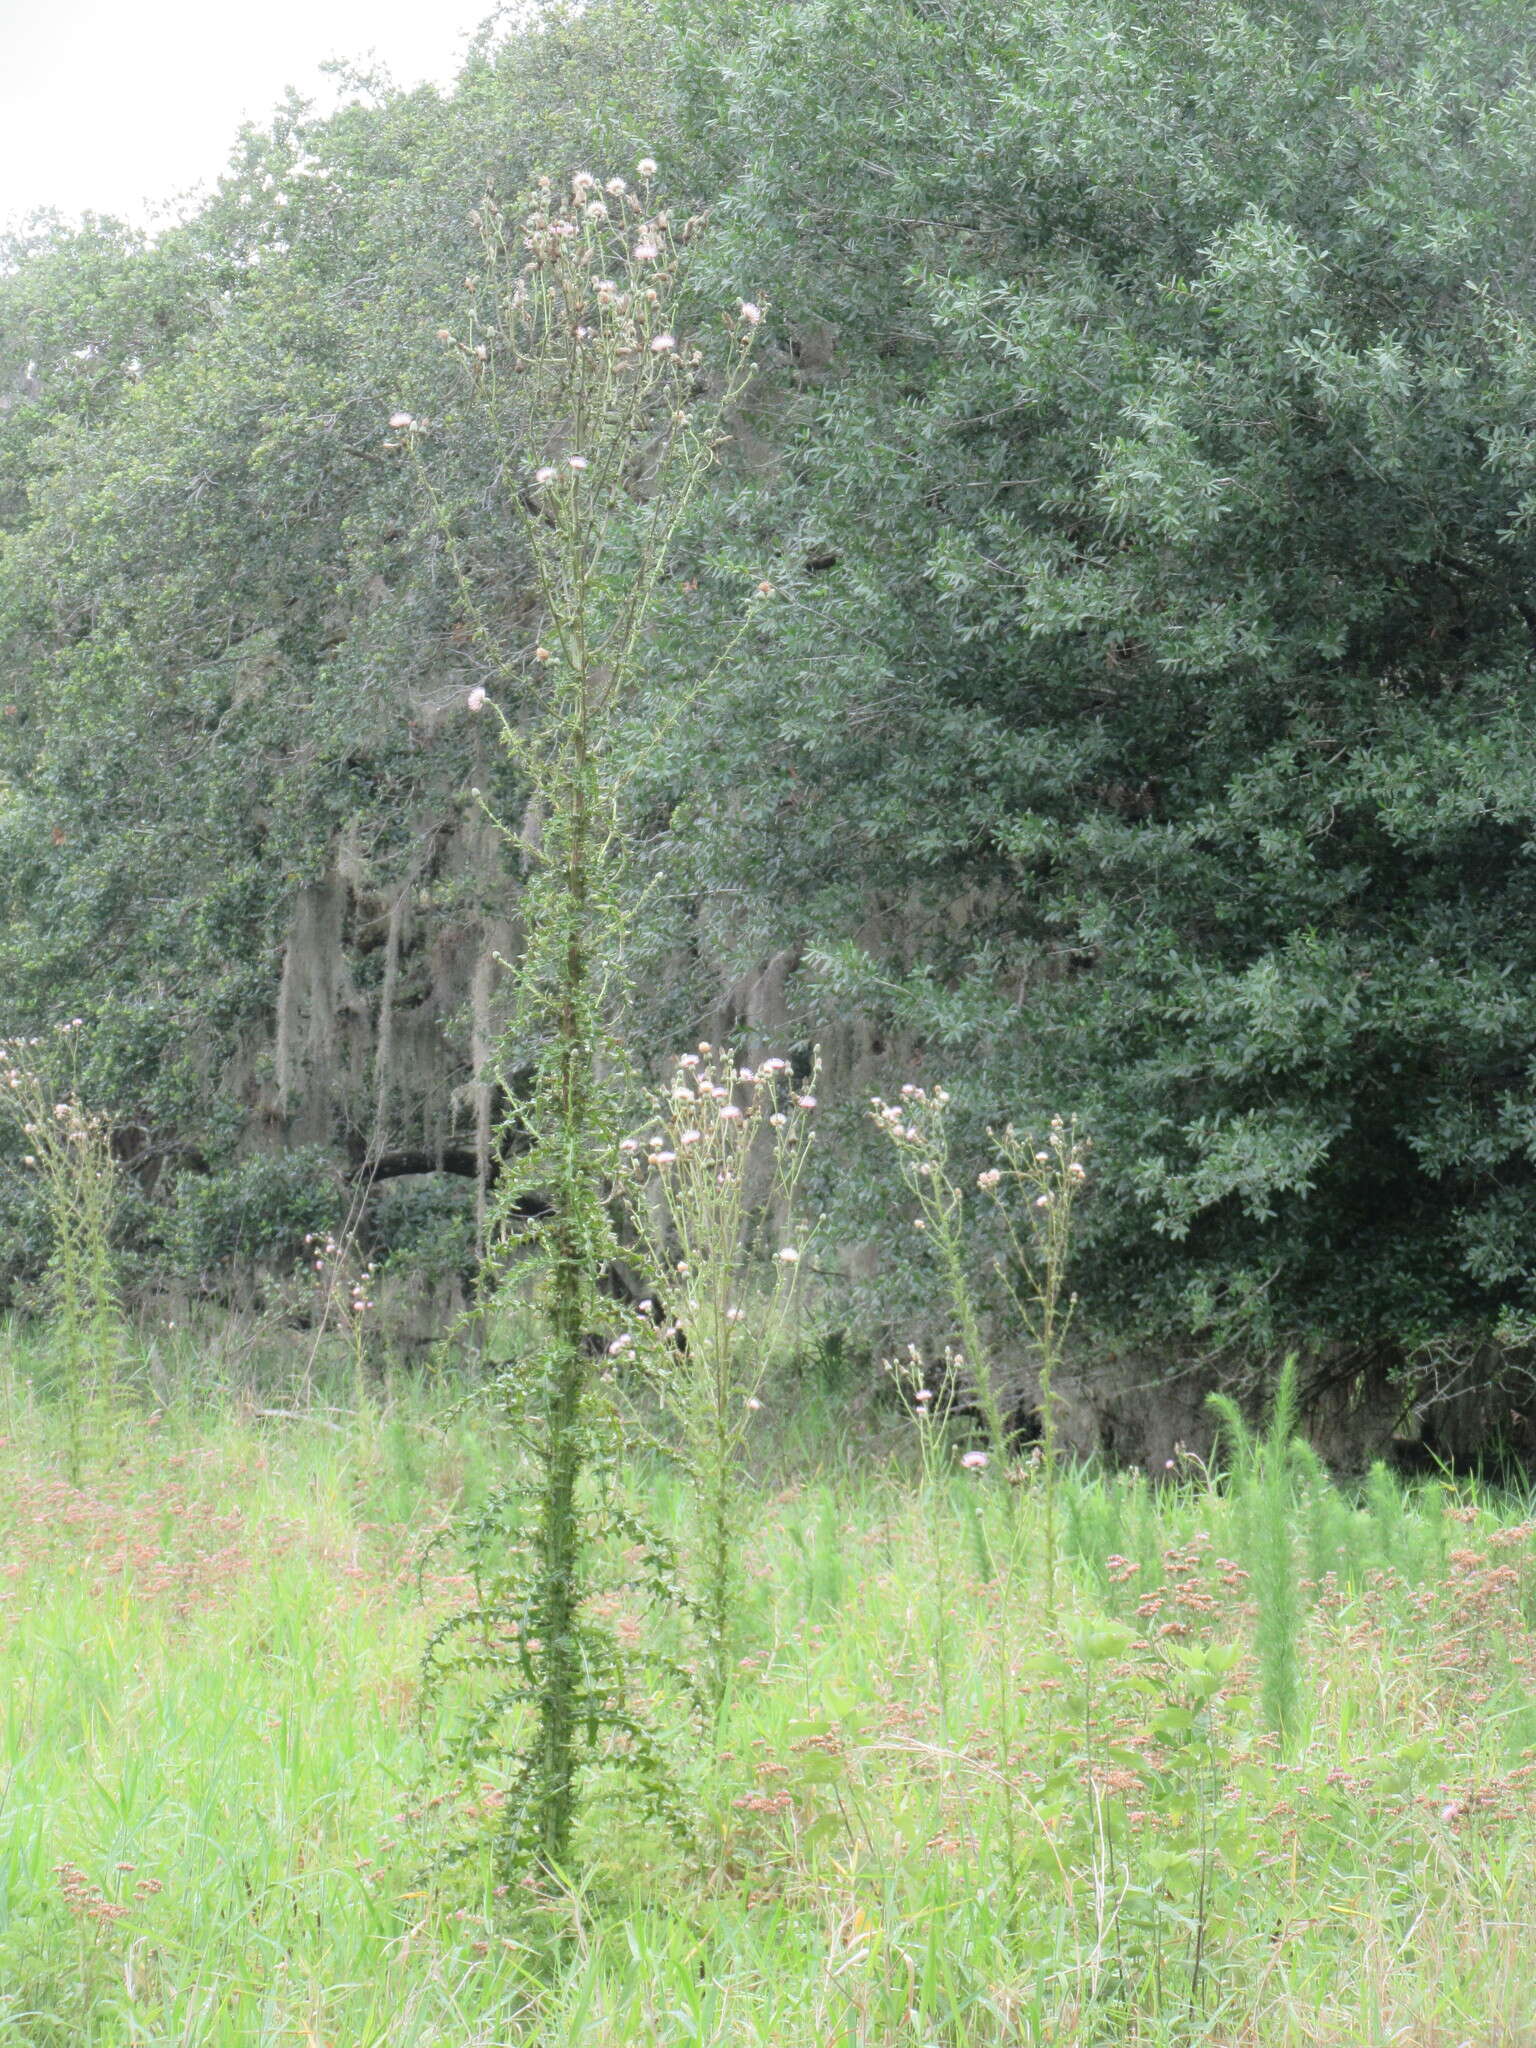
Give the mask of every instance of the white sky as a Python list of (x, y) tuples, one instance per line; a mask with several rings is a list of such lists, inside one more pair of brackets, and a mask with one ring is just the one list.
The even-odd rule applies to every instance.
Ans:
[(493, 0), (186, 0), (0, 0), (0, 227), (42, 206), (73, 216), (87, 209), (145, 222), (156, 205), (219, 176), (242, 119), (263, 120), (291, 84), (326, 107), (335, 102), (335, 85), (317, 69), (327, 58), (378, 59), (399, 85), (452, 79), (468, 38), (493, 7)]

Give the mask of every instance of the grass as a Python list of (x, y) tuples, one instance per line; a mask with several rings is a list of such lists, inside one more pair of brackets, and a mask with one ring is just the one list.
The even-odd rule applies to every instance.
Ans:
[[(762, 1443), (743, 1628), (746, 1654), (717, 1757), (683, 1751), (701, 1823), (693, 1860), (639, 1825), (619, 1795), (588, 1807), (583, 1888), (566, 1898), (495, 1898), (477, 1862), (423, 1875), (463, 1802), (424, 1794), (416, 1661), (428, 1630), (463, 1592), (430, 1534), (488, 1483), (505, 1451), (482, 1416), (419, 1384), (362, 1413), (296, 1404), (245, 1379), (191, 1399), (192, 1354), (159, 1363), (157, 1406), (78, 1490), (60, 1478), (58, 1430), (13, 1339), (0, 1399), (0, 2044), (164, 2048), (721, 2044), (783, 2048), (1003, 2048), (1003, 2044), (1338, 2044), (1338, 2048), (1495, 2048), (1536, 2042), (1536, 1536), (1517, 1498), (1377, 1478), (1356, 1498), (1298, 1468), (1291, 1499), (1301, 1611), (1299, 1712), (1284, 1749), (1265, 1726), (1252, 1599), (1233, 1502), (1196, 1470), (1159, 1490), (1122, 1475), (1064, 1474), (1058, 1623), (1046, 1626), (1037, 1493), (922, 1464), (902, 1435), (851, 1446), (814, 1389), (769, 1405), (796, 1418)], [(665, 1516), (679, 1507), (676, 1481), (660, 1469), (631, 1475)]]

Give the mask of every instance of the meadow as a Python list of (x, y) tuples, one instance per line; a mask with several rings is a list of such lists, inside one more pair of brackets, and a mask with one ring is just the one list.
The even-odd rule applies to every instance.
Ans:
[[(756, 1437), (738, 1675), (714, 1738), (695, 1727), (678, 1749), (695, 1825), (686, 1846), (657, 1830), (618, 1779), (585, 1803), (576, 1888), (499, 1887), (485, 1855), (445, 1858), (498, 1803), (495, 1779), (449, 1797), (430, 1771), (435, 1726), (418, 1689), (423, 1643), (466, 1591), (443, 1532), (511, 1455), (492, 1413), (440, 1379), (398, 1380), (358, 1403), (344, 1371), (303, 1391), (162, 1338), (140, 1403), (72, 1486), (24, 1337), (11, 1332), (0, 1381), (0, 2042), (33, 2048), (575, 2048), (857, 2048), (1208, 2042), (1268, 2048), (1495, 2048), (1536, 2041), (1536, 1696), (1536, 1527), (1519, 1497), (1448, 1479), (1408, 1487), (1384, 1471), (1348, 1490), (1302, 1456), (1145, 1476), (1064, 1469), (1056, 1494), (1060, 1568), (1048, 1584), (1039, 1471), (963, 1468), (968, 1437), (803, 1373), (767, 1385)], [(621, 1477), (664, 1523), (682, 1508), (674, 1470), (650, 1457)], [(632, 1630), (621, 1557), (608, 1600), (619, 1631)]]

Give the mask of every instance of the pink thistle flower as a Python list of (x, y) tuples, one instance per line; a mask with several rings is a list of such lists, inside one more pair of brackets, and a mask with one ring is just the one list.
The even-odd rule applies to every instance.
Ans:
[(988, 1452), (976, 1448), (963, 1454), (960, 1461), (962, 1468), (971, 1471), (978, 1471), (986, 1469), (990, 1462)]
[(648, 156), (640, 159), (636, 167), (638, 175), (643, 179), (650, 179), (655, 177), (658, 167), (655, 159)]
[(664, 333), (657, 336), (651, 341), (650, 348), (653, 353), (663, 354), (675, 351), (676, 346), (675, 337), (669, 333)]
[(466, 701), (466, 707), (470, 713), (478, 713), (484, 706), (487, 701), (487, 693), (483, 687), (477, 686), (468, 693)]

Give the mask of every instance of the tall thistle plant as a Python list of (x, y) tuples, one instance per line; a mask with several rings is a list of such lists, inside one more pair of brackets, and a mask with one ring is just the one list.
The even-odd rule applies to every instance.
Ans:
[[(525, 804), (523, 828), (500, 826), (525, 868), (515, 1012), (498, 1048), (501, 1072), (532, 1071), (532, 1085), (502, 1134), (504, 1167), (490, 1211), (486, 1288), (491, 1312), (533, 1295), (542, 1335), (532, 1354), (501, 1372), (494, 1391), (524, 1450), (523, 1474), (469, 1533), (477, 1595), (472, 1607), (436, 1633), (425, 1657), (429, 1695), (455, 1676), (480, 1688), (460, 1748), (464, 1766), (511, 1765), (498, 1838), (502, 1868), (568, 1874), (583, 1773), (602, 1762), (627, 1762), (661, 1811), (677, 1818), (660, 1740), (635, 1703), (631, 1653), (594, 1610), (605, 1550), (638, 1543), (659, 1585), (667, 1576), (660, 1548), (633, 1525), (614, 1484), (626, 1429), (610, 1362), (592, 1336), (615, 1319), (600, 1282), (617, 1253), (611, 1201), (621, 1173), (625, 1062), (614, 1028), (625, 947), (620, 790), (635, 761), (624, 715), (652, 658), (647, 640), (679, 526), (747, 381), (758, 307), (745, 302), (727, 319), (724, 361), (707, 365), (677, 334), (679, 248), (651, 192), (656, 165), (643, 161), (639, 189), (580, 175), (563, 191), (545, 180), (517, 211), (481, 210), (487, 317), (459, 338), (445, 332), (506, 446), (504, 474), (537, 612), (536, 641), (509, 652), (504, 621), (461, 566), (461, 595), (486, 678), (469, 693), (468, 710), (492, 717)], [(427, 429), (403, 413), (390, 426), (410, 450)]]
[(872, 1119), (894, 1145), (901, 1176), (917, 1206), (914, 1228), (921, 1233), (942, 1276), (960, 1346), (952, 1362), (981, 1415), (992, 1457), (1001, 1467), (1010, 1453), (1002, 1387), (983, 1325), (983, 1312), (971, 1278), (969, 1236), (965, 1191), (952, 1170), (948, 1124), (949, 1092), (940, 1086), (930, 1090), (909, 1082), (901, 1088), (899, 1102), (888, 1104), (878, 1097), (871, 1100)]
[[(1002, 1287), (1036, 1355), (1042, 1432), (1041, 1467), (1044, 1514), (1044, 1584), (1047, 1612), (1055, 1616), (1058, 1555), (1057, 1506), (1058, 1423), (1055, 1381), (1078, 1300), (1066, 1287), (1073, 1240), (1074, 1210), (1086, 1180), (1087, 1141), (1072, 1122), (1057, 1116), (1041, 1141), (1009, 1126), (990, 1133), (997, 1163), (977, 1174), (977, 1187), (994, 1205), (1006, 1252), (993, 1262)], [(958, 1361), (987, 1431), (991, 1456), (1001, 1463), (1010, 1453), (1001, 1379), (986, 1336), (981, 1307), (972, 1281), (966, 1193), (952, 1167), (946, 1090), (906, 1084), (896, 1104), (873, 1098), (873, 1119), (896, 1149), (901, 1175), (918, 1207), (914, 1222), (942, 1272), (962, 1349)], [(972, 1452), (967, 1460), (987, 1464), (984, 1454)]]
[(108, 1451), (116, 1429), (126, 1363), (125, 1327), (112, 1236), (121, 1190), (109, 1119), (85, 1105), (78, 1085), (78, 1021), (62, 1025), (52, 1040), (37, 1038), (0, 1042), (0, 1106), (18, 1128), (24, 1169), (37, 1177), (48, 1219), (51, 1241), (47, 1278), (51, 1346), (56, 1361), (68, 1478), (78, 1485), (94, 1450)]
[(978, 1186), (993, 1199), (1008, 1247), (1008, 1257), (1000, 1262), (1004, 1286), (1035, 1351), (1039, 1392), (1041, 1471), (1044, 1518), (1044, 1576), (1047, 1613), (1055, 1618), (1058, 1556), (1058, 1425), (1056, 1375), (1063, 1358), (1078, 1299), (1065, 1285), (1073, 1246), (1074, 1209), (1086, 1180), (1085, 1156), (1090, 1142), (1078, 1134), (1076, 1123), (1055, 1116), (1041, 1142), (1009, 1125), (993, 1137), (998, 1163), (978, 1175)]
[(797, 1089), (782, 1057), (740, 1064), (730, 1050), (704, 1043), (679, 1059), (646, 1141), (628, 1140), (636, 1179), (635, 1213), (664, 1292), (651, 1306), (664, 1395), (677, 1420), (692, 1485), (686, 1575), (703, 1638), (704, 1692), (715, 1722), (724, 1706), (735, 1661), (734, 1617), (739, 1610), (747, 1451), (766, 1370), (794, 1310), (804, 1245), (793, 1215), (810, 1144), (815, 1081)]

